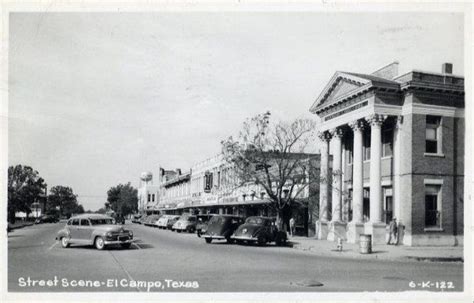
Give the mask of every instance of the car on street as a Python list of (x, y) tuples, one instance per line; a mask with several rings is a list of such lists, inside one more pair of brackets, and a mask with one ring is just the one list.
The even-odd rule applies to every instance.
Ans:
[(166, 215), (166, 214), (162, 216), (156, 221), (156, 227), (163, 229), (167, 228), (167, 224), (168, 220), (171, 216), (172, 215)]
[(194, 233), (196, 228), (197, 221), (197, 217), (193, 215), (185, 214), (183, 214), (176, 222), (172, 227), (172, 230), (179, 232), (186, 231), (190, 233)]
[(159, 215), (155, 214), (147, 217), (143, 224), (146, 226), (156, 227), (156, 223), (162, 215)]
[(180, 216), (178, 215), (172, 215), (172, 216), (168, 218), (166, 225), (166, 228), (170, 230), (171, 230), (173, 226), (180, 218)]
[(63, 248), (68, 248), (71, 244), (90, 245), (94, 245), (97, 249), (102, 250), (107, 246), (117, 244), (125, 248), (129, 248), (133, 240), (133, 231), (124, 229), (122, 225), (116, 225), (112, 217), (106, 215), (96, 214), (82, 214), (70, 218), (67, 222), (64, 228), (57, 233), (56, 240), (60, 241)]
[(140, 220), (142, 216), (141, 214), (136, 214), (132, 216), (132, 223), (136, 223), (141, 224), (141, 221)]
[(197, 215), (197, 221), (198, 219), (196, 226), (196, 232), (198, 237), (201, 237), (202, 234), (206, 232), (208, 223), (210, 219), (215, 215), (213, 214), (207, 214), (203, 215)]
[(44, 215), (39, 217), (35, 220), (35, 224), (48, 223), (55, 223), (59, 222), (59, 218), (55, 216), (49, 215)]
[(244, 241), (248, 243), (256, 243), (260, 245), (264, 245), (270, 242), (274, 242), (278, 245), (283, 245), (287, 239), (286, 232), (279, 232), (275, 223), (275, 218), (267, 217), (253, 216), (246, 219), (244, 224), (239, 226), (231, 237), (234, 240), (238, 243), (243, 243)]
[(210, 243), (214, 240), (227, 240), (228, 243), (232, 243), (234, 241), (230, 238), (234, 232), (240, 225), (244, 223), (244, 218), (238, 216), (228, 215), (214, 215), (208, 222), (206, 231), (202, 235), (206, 242), (206, 243)]

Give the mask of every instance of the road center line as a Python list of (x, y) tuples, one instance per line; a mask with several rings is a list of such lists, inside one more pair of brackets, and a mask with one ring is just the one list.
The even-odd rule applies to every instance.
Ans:
[(55, 241), (48, 249), (48, 251), (55, 247), (57, 245), (57, 241)]
[[(128, 276), (129, 280), (129, 281), (134, 280), (135, 280), (130, 274), (122, 265), (117, 259), (114, 254), (110, 251), (109, 252), (109, 253), (113, 258), (115, 261), (125, 273)], [(138, 292), (144, 292), (138, 287), (138, 286), (134, 288), (136, 288)]]

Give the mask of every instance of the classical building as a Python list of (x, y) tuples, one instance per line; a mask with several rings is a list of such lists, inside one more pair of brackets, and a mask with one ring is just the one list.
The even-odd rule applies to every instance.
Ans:
[[(357, 242), (360, 234), (370, 234), (374, 244), (385, 242), (387, 225), (395, 216), (400, 226), (400, 242), (406, 245), (454, 245), (462, 242), (463, 226), (464, 142), (464, 77), (452, 75), (452, 64), (443, 64), (441, 73), (428, 72), (415, 70), (398, 76), (398, 63), (395, 62), (371, 74), (364, 74), (349, 72), (336, 72), (309, 110), (317, 116), (321, 145), (321, 179), (331, 181), (320, 185), (320, 211), (317, 234), (320, 239), (346, 238), (351, 243)], [(333, 156), (333, 173), (329, 173), (329, 153)]]

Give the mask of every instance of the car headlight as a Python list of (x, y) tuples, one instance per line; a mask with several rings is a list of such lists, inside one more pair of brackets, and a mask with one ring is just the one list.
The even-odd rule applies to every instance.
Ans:
[(111, 232), (107, 232), (106, 235), (108, 237), (112, 237), (112, 233)]

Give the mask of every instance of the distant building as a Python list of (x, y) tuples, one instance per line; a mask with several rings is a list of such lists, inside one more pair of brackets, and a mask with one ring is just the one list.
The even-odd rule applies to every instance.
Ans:
[(452, 64), (444, 64), (441, 73), (413, 71), (398, 76), (398, 63), (393, 63), (372, 74), (365, 74), (349, 72), (336, 72), (309, 110), (319, 118), (318, 128), (321, 140), (321, 167), (328, 167), (328, 154), (333, 154), (333, 170), (341, 172), (330, 186), (321, 185), (320, 218), (318, 225), (318, 238), (323, 239), (346, 238), (351, 243), (357, 242), (360, 234), (371, 234), (374, 243), (385, 243), (386, 226), (395, 216), (401, 225), (400, 240), (404, 245), (454, 245), (463, 241), (464, 134), (465, 130), (464, 109), (464, 77), (452, 75)]

